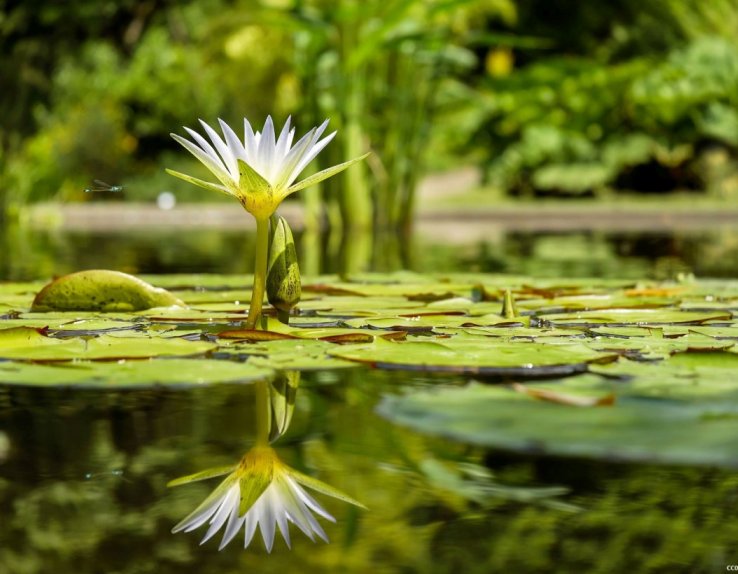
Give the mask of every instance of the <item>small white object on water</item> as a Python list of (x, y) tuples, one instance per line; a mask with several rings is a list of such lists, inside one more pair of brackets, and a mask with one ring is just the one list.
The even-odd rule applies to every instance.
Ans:
[(175, 207), (176, 203), (176, 198), (173, 193), (168, 191), (164, 191), (159, 194), (156, 201), (158, 207), (163, 210), (170, 210)]

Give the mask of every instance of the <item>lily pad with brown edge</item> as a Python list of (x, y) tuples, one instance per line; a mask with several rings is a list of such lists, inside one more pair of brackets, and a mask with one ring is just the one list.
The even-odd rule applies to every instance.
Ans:
[(687, 325), (700, 325), (708, 322), (727, 321), (732, 321), (732, 314), (725, 312), (704, 312), (682, 311), (670, 309), (604, 309), (595, 311), (584, 311), (576, 313), (556, 314), (541, 314), (535, 318), (542, 326), (553, 327), (586, 326), (608, 325), (615, 326), (636, 326)]
[(85, 337), (61, 338), (48, 336), (47, 330), (19, 327), (0, 330), (0, 359), (45, 362), (80, 360), (115, 360), (170, 356), (178, 356), (183, 357), (201, 355), (216, 349), (218, 345), (205, 341), (191, 341), (180, 338), (146, 337), (127, 338), (104, 335), (93, 337)]
[(510, 376), (533, 377), (562, 375), (585, 372), (589, 363), (611, 361), (617, 359), (617, 354), (597, 352), (578, 342), (565, 344), (549, 345), (537, 343), (520, 343), (457, 337), (448, 339), (421, 341), (386, 341), (378, 338), (370, 345), (345, 345), (329, 352), (332, 356), (362, 363), (378, 368), (415, 370), (433, 372), (446, 372), (462, 374), (479, 374), (493, 376)]
[(157, 307), (184, 306), (182, 301), (164, 289), (157, 288), (134, 276), (116, 271), (108, 270), (88, 270), (69, 274), (55, 279), (38, 292), (32, 304), (31, 310), (35, 312), (54, 311), (99, 311), (108, 312), (135, 311)]
[(50, 312), (48, 313), (27, 313), (19, 314), (17, 318), (4, 320), (0, 319), (0, 330), (15, 327), (47, 328), (51, 334), (60, 333), (65, 336), (70, 336), (74, 334), (85, 335), (92, 335), (123, 331), (130, 332), (144, 327), (143, 323), (136, 321), (132, 321), (110, 314), (103, 314), (79, 312)]
[(155, 387), (179, 388), (219, 384), (241, 384), (270, 379), (275, 375), (272, 369), (251, 364), (199, 359), (156, 359), (106, 362), (78, 362), (62, 364), (31, 364), (11, 362), (0, 362), (0, 385), (12, 385), (42, 387), (62, 387), (120, 389)]

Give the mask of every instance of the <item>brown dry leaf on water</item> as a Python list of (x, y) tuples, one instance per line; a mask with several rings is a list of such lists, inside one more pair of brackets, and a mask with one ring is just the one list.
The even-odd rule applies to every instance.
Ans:
[(554, 391), (530, 388), (520, 383), (513, 383), (512, 388), (517, 392), (522, 393), (537, 399), (565, 405), (581, 407), (612, 406), (615, 402), (615, 395), (611, 393), (602, 397), (588, 397), (562, 393)]

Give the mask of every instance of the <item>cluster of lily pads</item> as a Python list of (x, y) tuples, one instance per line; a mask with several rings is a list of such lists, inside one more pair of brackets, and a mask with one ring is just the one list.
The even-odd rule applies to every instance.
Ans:
[(365, 367), (446, 374), (435, 378), (437, 388), (417, 389), (386, 397), (377, 408), (384, 417), (419, 430), (474, 443), (517, 450), (618, 459), (738, 466), (738, 455), (734, 448), (734, 423), (738, 416), (737, 343), (738, 283), (705, 281), (660, 284), (589, 280), (535, 281), (529, 278), (478, 274), (423, 275), (405, 272), (388, 275), (374, 274), (317, 278), (303, 283), (303, 297), (285, 326), (268, 311), (266, 329), (251, 329), (246, 320), (250, 292), (243, 289), (243, 276), (158, 276), (149, 278), (180, 304), (124, 311), (124, 299), (94, 311), (33, 310), (41, 283), (8, 283), (0, 285), (0, 384), (14, 385), (100, 387), (179, 386), (271, 380), (277, 372), (360, 368)]

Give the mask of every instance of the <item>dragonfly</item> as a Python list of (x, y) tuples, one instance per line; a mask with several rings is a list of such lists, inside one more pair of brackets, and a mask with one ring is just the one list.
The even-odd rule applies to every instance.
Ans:
[(111, 185), (104, 182), (96, 178), (93, 182), (94, 186), (83, 189), (85, 193), (95, 192), (110, 192), (115, 193), (123, 191), (123, 185)]

